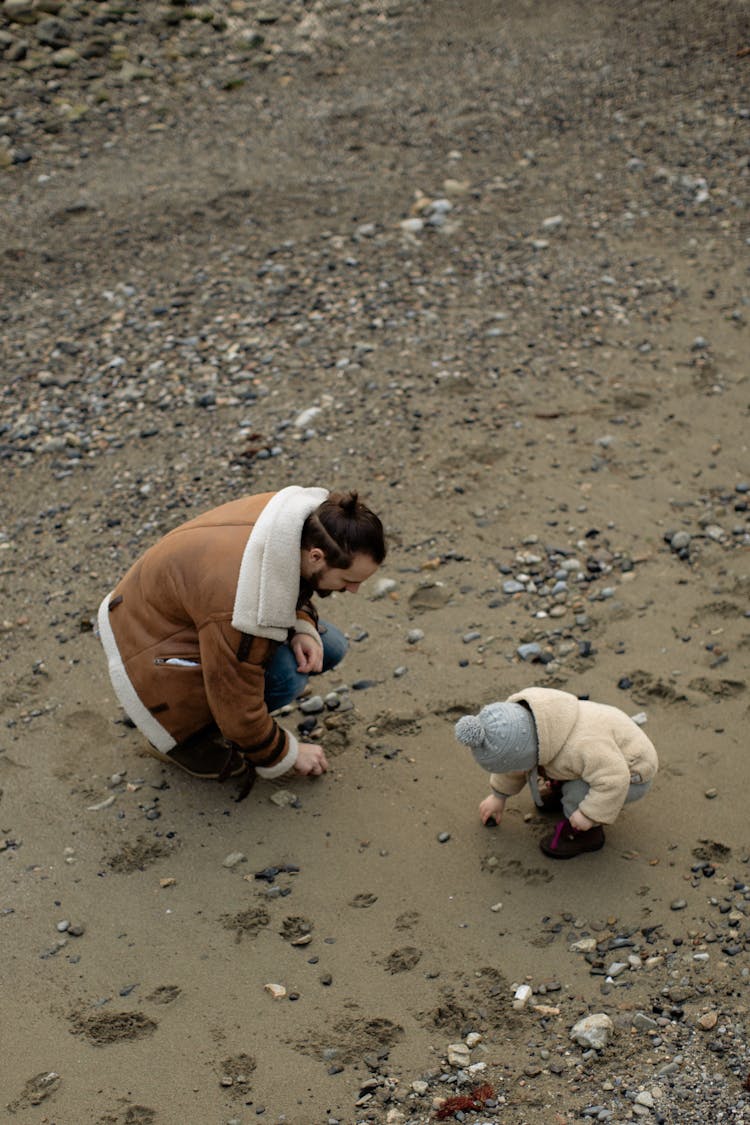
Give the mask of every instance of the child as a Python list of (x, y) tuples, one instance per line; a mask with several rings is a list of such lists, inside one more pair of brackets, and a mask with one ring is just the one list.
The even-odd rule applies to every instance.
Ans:
[(507, 798), (519, 792), (528, 781), (536, 806), (551, 812), (561, 807), (565, 817), (539, 844), (544, 854), (561, 860), (603, 847), (605, 836), (601, 825), (613, 823), (625, 803), (641, 798), (649, 789), (658, 767), (657, 753), (650, 740), (632, 719), (615, 707), (578, 699), (575, 695), (554, 689), (533, 687), (510, 696), (507, 701), (486, 705), (477, 716), (466, 715), (455, 724), (456, 739), (470, 747), (477, 762), (490, 773), (491, 792), (479, 805), (482, 822), (488, 826), (500, 823)]

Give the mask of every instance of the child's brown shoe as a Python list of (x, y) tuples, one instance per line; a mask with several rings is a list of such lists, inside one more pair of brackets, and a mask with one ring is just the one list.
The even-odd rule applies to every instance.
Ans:
[(575, 829), (567, 818), (557, 824), (554, 831), (540, 841), (540, 847), (544, 854), (554, 859), (567, 859), (586, 852), (596, 851), (603, 847), (605, 840), (604, 832), (601, 826), (597, 826), (585, 831)]

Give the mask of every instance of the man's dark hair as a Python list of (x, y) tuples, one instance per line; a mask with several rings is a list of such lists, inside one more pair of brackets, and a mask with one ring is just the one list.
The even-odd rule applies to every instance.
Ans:
[(347, 570), (356, 554), (362, 554), (370, 557), (379, 565), (383, 562), (387, 551), (382, 523), (379, 517), (359, 499), (357, 491), (332, 492), (322, 504), (308, 516), (303, 525), (301, 540), (302, 549), (318, 548), (324, 552), (328, 566)]

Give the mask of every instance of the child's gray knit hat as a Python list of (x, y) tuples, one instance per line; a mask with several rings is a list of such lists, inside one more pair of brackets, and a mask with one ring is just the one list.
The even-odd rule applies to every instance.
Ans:
[(463, 716), (455, 725), (455, 735), (458, 740), (471, 748), (474, 758), (481, 767), (490, 772), (501, 773), (534, 769), (538, 760), (538, 744), (535, 726), (531, 712), (522, 703), (493, 703), (484, 707), (477, 716), (471, 715)]

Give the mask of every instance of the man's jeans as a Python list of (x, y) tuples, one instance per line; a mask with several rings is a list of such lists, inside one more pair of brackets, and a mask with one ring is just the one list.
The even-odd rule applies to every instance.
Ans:
[[(303, 692), (308, 681), (308, 675), (297, 671), (297, 661), (289, 644), (284, 643), (276, 651), (265, 671), (265, 701), (269, 711), (274, 711), (298, 698)], [(336, 627), (321, 620), (317, 626), (323, 643), (323, 664), (322, 671), (328, 671), (340, 663), (349, 647), (345, 637)]]

